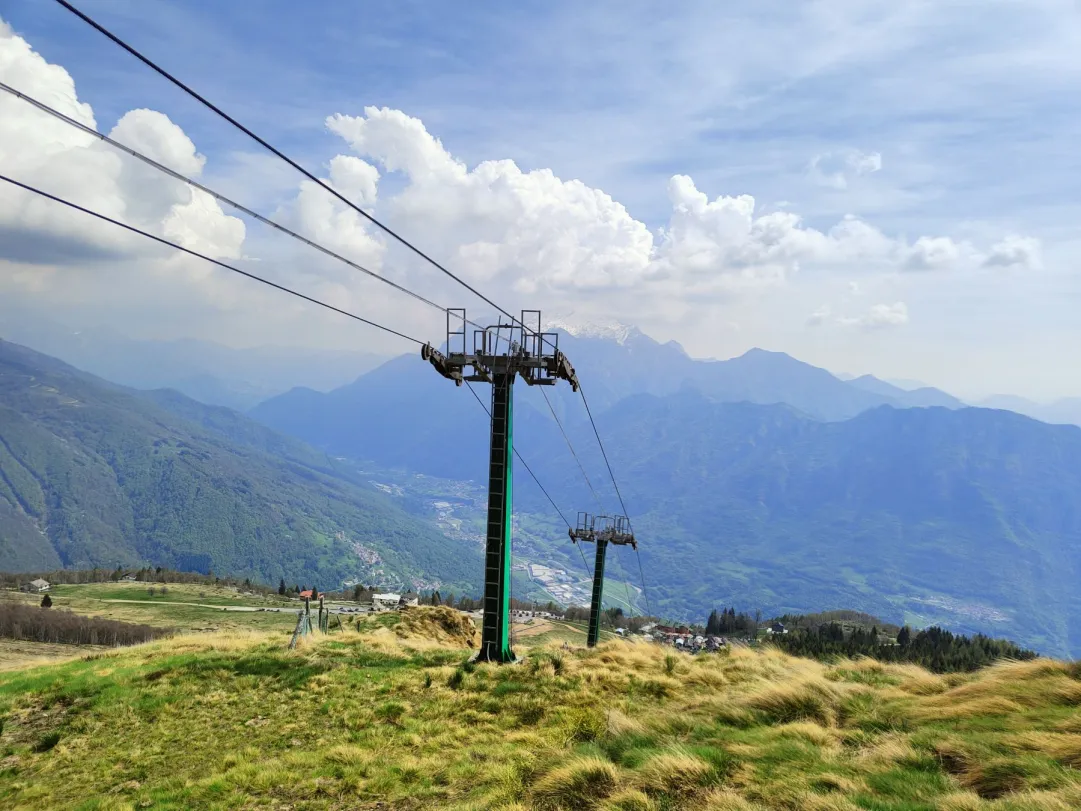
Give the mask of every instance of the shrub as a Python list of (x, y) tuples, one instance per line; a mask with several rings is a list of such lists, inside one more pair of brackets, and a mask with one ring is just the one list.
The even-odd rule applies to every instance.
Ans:
[(379, 706), (376, 710), (376, 716), (380, 718), (389, 724), (398, 725), (407, 708), (403, 703), (396, 701), (388, 701)]
[(560, 654), (553, 654), (550, 659), (555, 675), (561, 675), (564, 670), (564, 657)]
[(674, 674), (677, 664), (677, 660), (675, 656), (671, 654), (666, 654), (664, 661), (664, 668), (666, 675), (671, 676)]
[(55, 747), (59, 742), (61, 738), (60, 733), (55, 731), (46, 734), (33, 746), (33, 751), (39, 753), (47, 752)]
[(68, 611), (41, 611), (32, 606), (15, 603), (0, 603), (0, 638), (4, 638), (53, 643), (105, 645), (115, 646), (136, 644), (171, 635), (171, 631), (150, 626), (76, 615)]

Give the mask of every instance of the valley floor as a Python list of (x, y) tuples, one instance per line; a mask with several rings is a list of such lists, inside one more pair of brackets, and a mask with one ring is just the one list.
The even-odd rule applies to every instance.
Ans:
[(190, 634), (123, 650), (97, 651), (70, 661), (0, 671), (0, 806), (7, 808), (547, 809), (884, 810), (1074, 809), (1081, 805), (1081, 669), (1053, 660), (1001, 664), (974, 674), (933, 675), (918, 668), (863, 661), (826, 665), (763, 648), (692, 657), (649, 644), (611, 641), (591, 651), (549, 636), (555, 629), (519, 635), (520, 665), (464, 665), (476, 634), (466, 618), (448, 609), (424, 609), (348, 620), (344, 630), (286, 650), (288, 635), (281, 629)]

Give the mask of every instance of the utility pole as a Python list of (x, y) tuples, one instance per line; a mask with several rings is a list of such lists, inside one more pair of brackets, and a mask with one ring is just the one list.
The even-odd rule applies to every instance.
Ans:
[(452, 308), (447, 311), (447, 355), (426, 344), (420, 354), (443, 376), (454, 381), (458, 387), (465, 381), (489, 383), (492, 387), (488, 502), (481, 648), (476, 661), (511, 662), (515, 659), (509, 640), (509, 601), (510, 597), (513, 448), (513, 385), (517, 376), (529, 385), (553, 385), (560, 379), (568, 381), (575, 392), (579, 389), (575, 370), (558, 348), (558, 334), (540, 332), (541, 314), (539, 310), (523, 310), (518, 324), (501, 324), (473, 330), (472, 348), (467, 346), (466, 312), (464, 308)]
[(594, 516), (587, 513), (578, 513), (577, 528), (567, 530), (572, 542), (592, 542), (596, 544), (596, 551), (587, 646), (594, 647), (598, 643), (602, 602), (606, 552), (608, 544), (629, 545), (636, 549), (636, 540), (631, 532), (628, 519), (624, 516)]

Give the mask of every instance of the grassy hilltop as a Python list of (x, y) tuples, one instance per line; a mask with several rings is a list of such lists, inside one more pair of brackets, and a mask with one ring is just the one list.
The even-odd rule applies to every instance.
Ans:
[(1070, 809), (1081, 805), (1081, 670), (1055, 660), (1003, 663), (972, 674), (934, 675), (913, 666), (849, 661), (827, 665), (766, 649), (689, 657), (653, 645), (611, 641), (592, 651), (545, 642), (546, 633), (519, 638), (520, 666), (462, 666), (476, 637), (470, 621), (447, 609), (418, 609), (346, 623), (347, 629), (288, 652), (283, 629), (202, 633), (0, 674), (0, 806), (7, 808), (245, 808), (342, 809), (348, 808), (687, 809)]

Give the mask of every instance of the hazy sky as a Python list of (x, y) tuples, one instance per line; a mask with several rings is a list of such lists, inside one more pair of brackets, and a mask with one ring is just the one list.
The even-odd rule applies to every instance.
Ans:
[[(79, 6), (423, 247), (509, 310), (538, 307), (568, 319), (632, 322), (660, 340), (678, 339), (695, 357), (729, 357), (754, 346), (780, 350), (836, 371), (919, 379), (965, 396), (1007, 391), (1040, 399), (1081, 395), (1080, 143), (1081, 13), (1075, 2), (762, 2), (750, 4), (601, 2), (472, 3), (80, 0)], [(469, 294), (418, 262), (60, 7), (45, 0), (0, 0), (0, 79), (448, 306), (479, 307)], [(292, 343), (396, 351), (410, 347), (186, 257), (176, 256), (0, 183), (0, 293), (4, 305), (39, 309), (76, 326), (102, 322), (142, 336), (198, 335), (237, 345)], [(0, 171), (436, 343), (441, 339), (442, 316), (301, 247), (0, 92)]]

